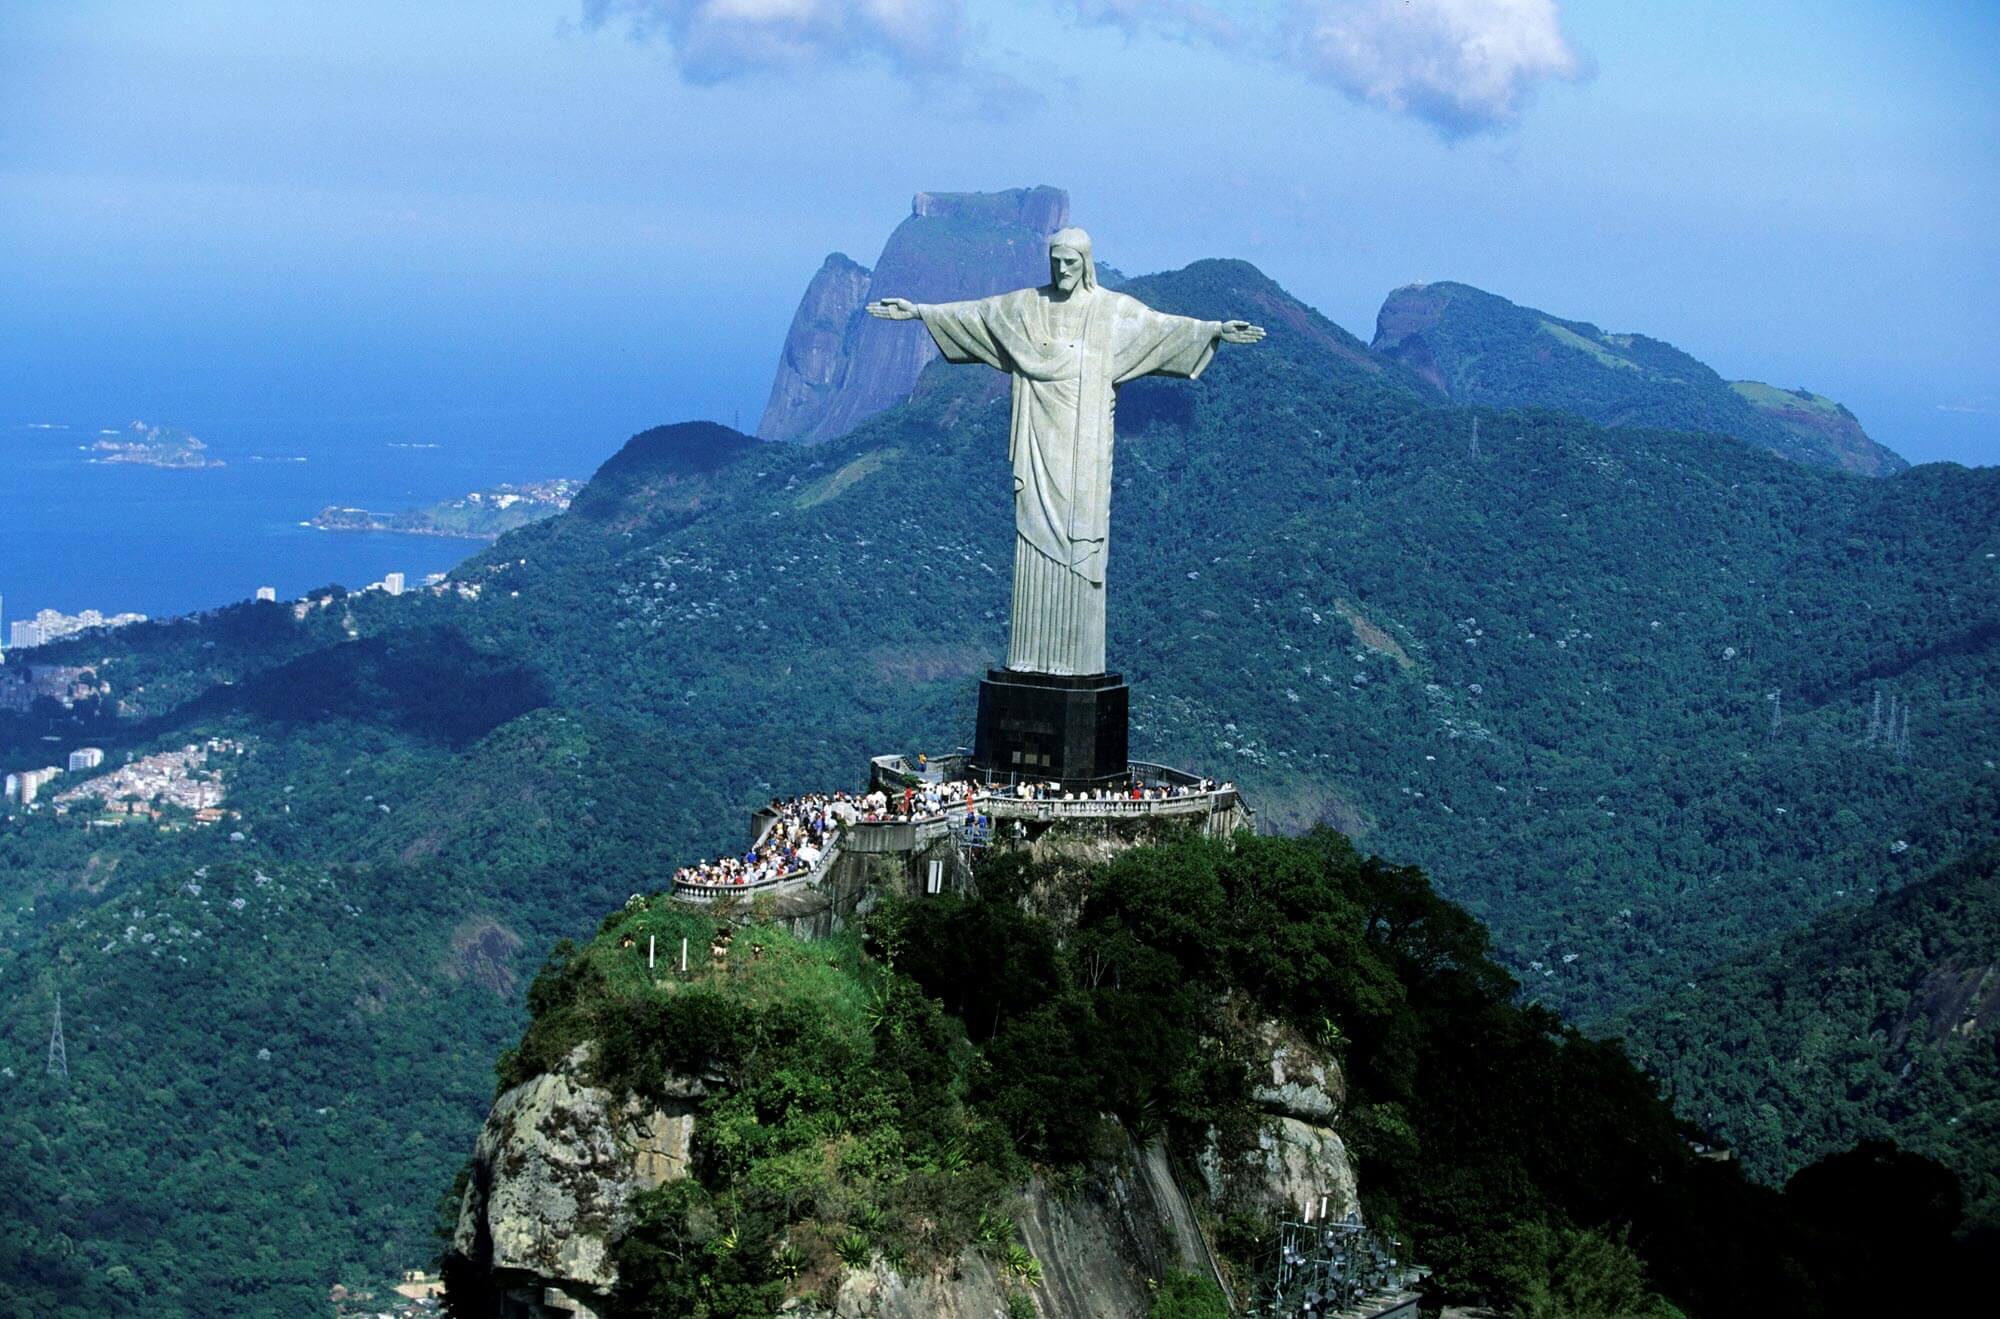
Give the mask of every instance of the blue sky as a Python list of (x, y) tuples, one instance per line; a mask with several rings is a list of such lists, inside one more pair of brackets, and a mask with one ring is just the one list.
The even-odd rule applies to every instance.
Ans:
[(871, 261), (915, 191), (1059, 184), (1106, 260), (1135, 273), (1215, 255), (1244, 256), (1365, 339), (1385, 292), (1411, 280), (1458, 279), (1559, 314), (1665, 338), (1730, 374), (1810, 387), (1848, 402), (1875, 436), (1916, 461), (2000, 462), (2000, 95), (2000, 6), (1983, 3), (1797, 5), (1616, 0), (1332, 0), (1215, 6), (1188, 0), (437, 0), (431, 3), (69, 2), (0, 6), (0, 412), (9, 421), (409, 416), (542, 418), (554, 451), (600, 456), (637, 428), (691, 416), (755, 424), (795, 299), (828, 250)]

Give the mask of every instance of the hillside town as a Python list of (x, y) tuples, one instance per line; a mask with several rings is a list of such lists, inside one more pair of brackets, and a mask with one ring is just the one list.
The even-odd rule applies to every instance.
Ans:
[(40, 609), (31, 619), (17, 619), (10, 624), (7, 647), (13, 650), (26, 649), (52, 642), (92, 629), (114, 629), (146, 621), (146, 615), (132, 612), (107, 615), (96, 609), (85, 609), (74, 615), (67, 615), (53, 609)]
[[(211, 758), (241, 756), (244, 744), (230, 739), (214, 738), (177, 749), (141, 757), (58, 794), (52, 801), (59, 814), (97, 801), (107, 824), (143, 819), (160, 823), (169, 811), (187, 812), (197, 827), (219, 823), (227, 816), (221, 806), (225, 793), (221, 769), (211, 764)], [(93, 751), (100, 765), (103, 753), (92, 748), (71, 756), (71, 768), (90, 767), (91, 761), (79, 766), (77, 757)]]

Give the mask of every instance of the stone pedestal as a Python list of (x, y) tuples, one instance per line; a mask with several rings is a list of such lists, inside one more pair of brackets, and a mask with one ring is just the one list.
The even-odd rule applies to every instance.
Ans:
[(1118, 674), (1061, 676), (993, 669), (981, 683), (973, 760), (974, 772), (1044, 781), (1053, 780), (1071, 786), (1123, 782), (1129, 773), (1128, 740), (1129, 688)]

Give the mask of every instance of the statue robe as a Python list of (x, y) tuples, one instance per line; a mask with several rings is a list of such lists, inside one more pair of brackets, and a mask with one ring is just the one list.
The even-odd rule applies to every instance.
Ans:
[(919, 306), (920, 315), (944, 357), (953, 363), (984, 363), (1013, 376), (1009, 455), (1013, 469), (1017, 534), (1008, 669), (1053, 674), (1096, 674), (1105, 671), (1105, 581), (1113, 450), (1115, 388), (1147, 374), (1197, 378), (1213, 357), (1220, 324), (1160, 313), (1131, 297), (1100, 288), (1090, 291), (1080, 333), (1059, 337), (1051, 327), (1049, 289), (1036, 287), (976, 300)]

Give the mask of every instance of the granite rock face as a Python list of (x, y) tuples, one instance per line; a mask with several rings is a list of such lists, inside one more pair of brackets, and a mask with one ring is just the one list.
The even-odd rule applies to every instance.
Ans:
[(870, 299), (899, 295), (920, 302), (956, 301), (1048, 282), (1046, 236), (1069, 222), (1068, 193), (1049, 186), (992, 193), (918, 193), (910, 216), (892, 233), (872, 272), (839, 253), (829, 257), (809, 285), (788, 333), (758, 436), (763, 439), (817, 444), (841, 437), (863, 421), (907, 399), (924, 367), (938, 354), (922, 327), (874, 320), (861, 310)]
[(1040, 1315), (1079, 1319), (1104, 1319), (1145, 1314), (1152, 1303), (1150, 1284), (1176, 1269), (1208, 1273), (1212, 1266), (1190, 1202), (1173, 1175), (1166, 1151), (1157, 1140), (1141, 1146), (1127, 1137), (1120, 1155), (1094, 1169), (1079, 1188), (1061, 1195), (1036, 1176), (1025, 1189), (1017, 1221), (1023, 1243), (1042, 1267), (1041, 1285), (1031, 1288), (1009, 1278), (986, 1253), (967, 1249), (944, 1271), (905, 1277), (881, 1262), (846, 1274), (831, 1307), (799, 1301), (788, 1311), (806, 1319), (984, 1319), (1007, 1314), (1009, 1296), (1024, 1296)]
[[(988, 1252), (970, 1247), (940, 1270), (905, 1276), (881, 1261), (843, 1274), (832, 1297), (793, 1299), (784, 1309), (799, 1319), (970, 1319), (1006, 1315), (1012, 1297), (1024, 1297), (1040, 1315), (1097, 1319), (1146, 1313), (1156, 1281), (1177, 1269), (1215, 1276), (1217, 1267), (1200, 1227), (1197, 1204), (1290, 1217), (1311, 1206), (1315, 1217), (1359, 1209), (1354, 1172), (1340, 1137), (1332, 1128), (1346, 1094), (1339, 1068), (1290, 1028), (1267, 1021), (1253, 1023), (1256, 1098), (1266, 1115), (1251, 1146), (1223, 1152), (1214, 1141), (1198, 1158), (1200, 1176), (1183, 1184), (1161, 1140), (1138, 1141), (1114, 1125), (1114, 1144), (1083, 1178), (1060, 1190), (1031, 1176), (1013, 1210), (1021, 1243), (1042, 1269), (1038, 1286), (1016, 1279)], [(597, 1319), (617, 1283), (616, 1254), (634, 1195), (686, 1174), (697, 1106), (718, 1081), (677, 1081), (659, 1106), (619, 1099), (590, 1083), (587, 1045), (555, 1073), (534, 1078), (499, 1097), (479, 1137), (453, 1250), (485, 1268), (503, 1299), (495, 1319)]]
[(1346, 1099), (1344, 1078), (1337, 1064), (1315, 1048), (1297, 1032), (1274, 1021), (1262, 1021), (1250, 1028), (1258, 1056), (1266, 1060), (1253, 1081), (1252, 1098), (1266, 1115), (1251, 1149), (1225, 1151), (1213, 1140), (1200, 1156), (1200, 1168), (1210, 1196), (1216, 1203), (1257, 1212), (1294, 1216), (1310, 1209), (1313, 1218), (1359, 1211), (1358, 1183), (1350, 1156), (1334, 1127)]
[(773, 440), (801, 439), (811, 432), (829, 411), (848, 362), (848, 336), (855, 327), (855, 318), (869, 299), (870, 271), (841, 253), (833, 253), (811, 280), (788, 330), (769, 401), (758, 430), (761, 438)]
[(484, 1263), (507, 1296), (511, 1314), (593, 1316), (617, 1281), (615, 1245), (629, 1225), (631, 1197), (687, 1173), (697, 1103), (707, 1090), (698, 1080), (681, 1086), (659, 1108), (617, 1098), (581, 1079), (587, 1060), (581, 1049), (562, 1071), (537, 1076), (497, 1098), (475, 1146), (472, 1178), (462, 1203), (453, 1243), (455, 1252)]

